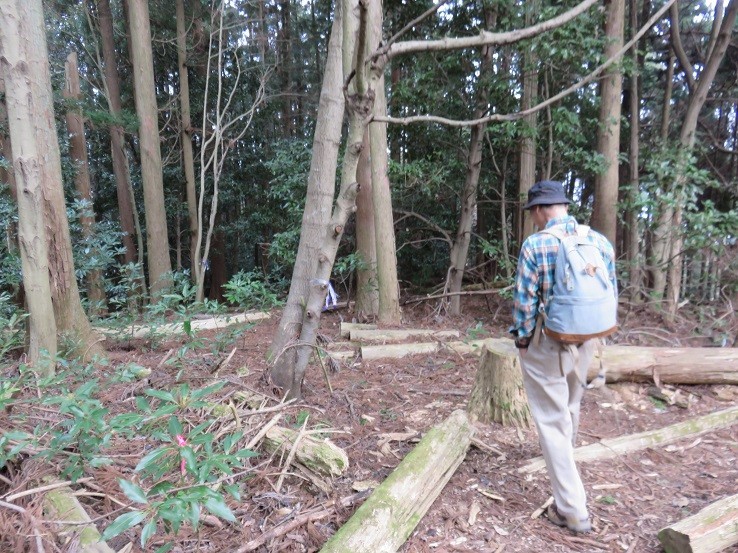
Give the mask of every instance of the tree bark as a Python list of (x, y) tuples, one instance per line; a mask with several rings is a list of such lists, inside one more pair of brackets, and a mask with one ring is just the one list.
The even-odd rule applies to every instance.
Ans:
[(187, 202), (189, 227), (189, 248), (191, 271), (193, 278), (196, 273), (196, 257), (194, 253), (196, 247), (199, 231), (197, 211), (197, 199), (195, 186), (194, 157), (192, 143), (192, 131), (186, 39), (184, 0), (176, 0), (177, 53), (178, 57), (179, 82), (180, 88), (179, 93), (181, 116), (180, 138), (182, 146), (182, 161), (185, 178), (185, 186)]
[[(70, 156), (75, 164), (75, 173), (74, 180), (76, 190), (81, 199), (87, 202), (89, 212), (80, 215), (83, 239), (89, 243), (94, 237), (94, 223), (93, 198), (90, 180), (86, 138), (85, 137), (84, 119), (79, 106), (67, 106), (66, 120), (70, 143)], [(95, 269), (86, 274), (87, 290), (91, 313), (98, 315), (104, 312), (106, 299), (101, 270)], [(64, 97), (73, 103), (81, 102), (81, 90), (79, 76), (79, 71), (76, 52), (71, 52), (67, 57), (65, 67), (65, 82)]]
[(69, 356), (81, 356), (88, 360), (105, 354), (82, 307), (74, 269), (72, 250), (63, 186), (60, 155), (55, 123), (48, 56), (42, 8), (28, 10), (31, 21), (25, 30), (31, 35), (28, 39), (33, 48), (26, 52), (25, 60), (31, 68), (30, 93), (35, 96), (31, 122), (34, 126), (37, 148), (44, 151), (39, 166), (43, 198), (43, 203), (36, 208), (43, 210), (45, 219), (51, 294), (58, 338), (69, 345)]
[(363, 147), (357, 170), (357, 179), (359, 186), (357, 197), (356, 226), (356, 251), (360, 259), (360, 264), (356, 272), (356, 315), (358, 320), (375, 320), (379, 310), (379, 299), (377, 281), (377, 265), (376, 258), (377, 252), (374, 213), (372, 194), (372, 184), (369, 140), (368, 131), (364, 137)]
[[(630, 77), (629, 111), (630, 119), (629, 148), (629, 180), (628, 199), (629, 209), (626, 216), (626, 249), (629, 272), (628, 287), (630, 291), (629, 295), (632, 302), (639, 304), (642, 300), (643, 274), (643, 251), (641, 247), (640, 210), (635, 207), (639, 203), (640, 185), (639, 165), (640, 151), (639, 135), (640, 131), (640, 116), (641, 88), (639, 84), (639, 76), (643, 63), (643, 57), (640, 53), (640, 47), (635, 47), (632, 52), (632, 59), (633, 67)], [(635, 33), (638, 28), (638, 0), (629, 0), (631, 34)]]
[[(399, 303), (399, 284), (397, 274), (397, 264), (394, 225), (388, 168), (388, 158), (387, 123), (372, 123), (369, 128), (372, 187), (372, 195), (375, 221), (378, 299), (378, 321), (384, 324), (395, 325), (401, 322), (401, 309)], [(367, 11), (367, 25), (366, 58), (378, 47), (382, 40), (383, 13), (381, 1), (368, 2)], [(387, 113), (384, 73), (383, 69), (374, 85), (374, 114), (384, 117)]]
[[(49, 277), (48, 245), (42, 207), (44, 202), (42, 165), (46, 163), (49, 150), (40, 144), (34, 128), (35, 115), (51, 108), (46, 103), (51, 94), (38, 96), (35, 80), (49, 74), (40, 58), (47, 53), (41, 0), (17, 1), (13, 2), (5, 2), (0, 12), (0, 81), (4, 81), (10, 138), (13, 145), (12, 165), (17, 188), (20, 192), (17, 197), (19, 224), (18, 232), (24, 287), (26, 291), (29, 316), (29, 340), (28, 355), (30, 364), (36, 366), (44, 353), (54, 360), (57, 352), (56, 329)], [(47, 373), (53, 373), (54, 363), (41, 365)]]
[[(126, 263), (136, 263), (138, 256), (135, 239), (140, 237), (136, 232), (134, 200), (132, 190), (129, 166), (125, 148), (123, 127), (119, 124), (112, 124), (110, 128), (111, 150), (112, 163), (116, 184), (116, 189), (120, 224), (123, 232), (124, 258)], [(119, 77), (117, 68), (111, 8), (108, 0), (97, 0), (98, 21), (100, 29), (104, 64), (105, 85), (110, 112), (115, 117), (119, 117), (122, 111), (121, 106)], [(138, 250), (142, 253), (143, 248), (139, 246)]]
[[(534, 111), (523, 117), (521, 127), (523, 133), (520, 139), (519, 156), (519, 177), (518, 190), (520, 202), (516, 202), (517, 210), (517, 220), (519, 221), (517, 241), (520, 245), (534, 231), (533, 222), (529, 211), (521, 209), (527, 198), (528, 192), (536, 181), (537, 115)], [(522, 92), (520, 110), (525, 111), (530, 110), (535, 104), (538, 86), (538, 57), (533, 49), (527, 48), (523, 55)], [(525, 26), (530, 26), (534, 17), (538, 12), (538, 1), (530, 1), (525, 4)]]
[(522, 373), (517, 355), (494, 349), (484, 346), (474, 384), (471, 392), (467, 409), (470, 414), (477, 417), (482, 423), (497, 422), (505, 426), (530, 427), (532, 419), (523, 384)]
[(139, 122), (139, 136), (146, 225), (148, 270), (151, 296), (156, 300), (171, 285), (171, 266), (164, 196), (162, 166), (158, 125), (158, 112), (156, 100), (148, 0), (128, 0), (129, 17), (136, 111)]
[(725, 550), (738, 542), (738, 495), (726, 497), (707, 506), (696, 513), (674, 524), (659, 531), (658, 537), (666, 553), (716, 553)]
[[(595, 194), (591, 226), (605, 235), (612, 244), (616, 244), (617, 209), (615, 207), (618, 201), (618, 166), (620, 143), (620, 130), (622, 79), (622, 74), (618, 65), (614, 64), (607, 69), (601, 82), (600, 106), (597, 151), (604, 157), (606, 164), (605, 172), (597, 175), (595, 181)], [(608, 0), (605, 31), (606, 36), (605, 59), (613, 58), (623, 46), (625, 1), (621, 0)]]
[(430, 429), (419, 443), (403, 460), (398, 466), (321, 549), (321, 553), (380, 553), (397, 551), (407, 539), (443, 489), (465, 457), (473, 434), (473, 428), (465, 412), (458, 409), (439, 425)]
[(273, 364), (269, 371), (269, 377), (279, 387), (286, 390), (292, 389), (296, 357), (295, 340), (300, 334), (303, 318), (303, 312), (309, 291), (310, 280), (315, 274), (324, 232), (330, 218), (334, 188), (334, 184), (344, 111), (344, 99), (341, 88), (342, 80), (342, 67), (341, 48), (343, 32), (341, 8), (334, 17), (321, 91), (313, 143), (313, 152), (308, 180), (306, 202), (303, 214), (299, 245), (287, 301), (277, 330), (269, 350), (269, 356)]

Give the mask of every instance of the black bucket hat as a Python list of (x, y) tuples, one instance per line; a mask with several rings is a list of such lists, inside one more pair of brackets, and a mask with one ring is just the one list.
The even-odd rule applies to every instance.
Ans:
[(569, 204), (573, 203), (566, 196), (562, 182), (546, 180), (538, 182), (532, 186), (528, 192), (528, 201), (523, 207), (524, 211), (532, 207), (538, 205), (546, 205)]

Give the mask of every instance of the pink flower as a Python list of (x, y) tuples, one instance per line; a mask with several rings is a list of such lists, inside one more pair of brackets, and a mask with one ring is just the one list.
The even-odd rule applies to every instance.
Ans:
[[(187, 444), (185, 438), (181, 435), (177, 434), (176, 437), (179, 446), (184, 448)], [(180, 467), (180, 472), (183, 477), (186, 473), (186, 463), (184, 458), (181, 458)]]

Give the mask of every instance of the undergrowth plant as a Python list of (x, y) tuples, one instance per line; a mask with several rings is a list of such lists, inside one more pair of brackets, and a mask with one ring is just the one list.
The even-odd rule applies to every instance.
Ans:
[[(220, 430), (217, 418), (211, 414), (216, 404), (209, 398), (224, 386), (224, 381), (194, 390), (186, 382), (168, 389), (146, 389), (130, 403), (106, 404), (102, 392), (117, 383), (134, 381), (144, 372), (140, 366), (126, 365), (112, 371), (108, 368), (67, 364), (57, 359), (60, 368), (54, 376), (38, 380), (29, 367), (21, 365), (18, 376), (0, 382), (0, 407), (9, 413), (12, 429), (0, 433), (0, 465), (29, 454), (58, 466), (63, 477), (76, 481), (96, 468), (115, 463), (116, 456), (109, 453), (113, 449), (119, 450), (121, 443), (134, 440), (145, 450), (131, 477), (119, 479), (120, 488), (131, 502), (128, 510), (119, 516), (103, 531), (102, 539), (106, 540), (137, 526), (141, 526), (140, 542), (142, 549), (156, 532), (177, 533), (185, 523), (197, 528), (205, 511), (228, 522), (237, 522), (226, 501), (228, 496), (241, 499), (241, 487), (238, 482), (252, 472), (245, 461), (256, 453), (239, 445), (244, 435), (242, 431), (229, 432)], [(29, 415), (40, 408), (55, 415), (46, 417), (40, 422)], [(21, 390), (26, 392), (20, 397), (14, 397)], [(121, 411), (120, 405), (131, 405)]]

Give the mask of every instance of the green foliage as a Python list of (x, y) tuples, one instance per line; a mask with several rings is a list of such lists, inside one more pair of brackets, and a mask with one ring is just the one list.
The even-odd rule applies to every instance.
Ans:
[(12, 351), (22, 349), (24, 345), (25, 337), (25, 321), (28, 315), (22, 310), (18, 309), (7, 292), (0, 291), (0, 362)]
[(281, 305), (281, 301), (275, 292), (271, 290), (267, 283), (254, 272), (247, 272), (241, 271), (232, 277), (224, 286), (224, 297), (232, 304), (245, 309), (255, 308), (266, 310), (276, 306)]
[[(189, 422), (213, 406), (208, 397), (221, 391), (225, 381), (193, 390), (186, 382), (168, 390), (146, 389), (128, 410), (115, 406), (117, 413), (111, 414), (111, 406), (102, 404), (101, 393), (109, 384), (132, 378), (139, 367), (125, 366), (105, 376), (91, 378), (93, 367), (72, 366), (59, 359), (61, 370), (54, 376), (35, 382), (33, 373), (22, 365), (20, 375), (0, 382), (0, 409), (15, 405), (9, 415), (19, 429), (0, 432), (0, 463), (5, 464), (25, 450), (37, 451), (36, 456), (63, 465), (63, 476), (75, 481), (91, 469), (114, 462), (108, 452), (116, 440), (137, 440), (149, 450), (138, 461), (133, 479), (120, 479), (119, 484), (124, 494), (137, 508), (120, 515), (104, 530), (103, 539), (108, 539), (142, 524), (140, 543), (142, 548), (157, 531), (178, 532), (184, 523), (196, 530), (204, 510), (231, 523), (236, 520), (226, 501), (227, 496), (240, 500), (241, 488), (233, 480), (249, 472), (244, 463), (256, 453), (239, 445), (244, 436), (242, 431), (215, 434), (212, 430), (215, 419), (200, 416), (197, 424)], [(20, 431), (27, 419), (27, 413), (40, 408), (57, 415), (59, 420), (45, 418), (29, 433)], [(38, 387), (38, 397), (27, 393), (22, 400), (12, 397), (21, 389), (30, 389)], [(96, 375), (106, 374), (97, 370)]]

